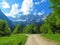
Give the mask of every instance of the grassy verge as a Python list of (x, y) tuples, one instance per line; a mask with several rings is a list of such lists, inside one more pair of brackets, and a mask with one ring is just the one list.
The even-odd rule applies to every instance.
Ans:
[(42, 34), (42, 36), (50, 40), (52, 40), (56, 42), (58, 44), (56, 45), (60, 45), (60, 34)]
[(0, 45), (24, 45), (25, 41), (26, 41), (27, 37), (26, 35), (16, 34), (17, 35), (12, 35), (9, 37), (0, 37)]
[(49, 40), (52, 40), (56, 42), (58, 44), (56, 45), (60, 45), (60, 34), (43, 34), (41, 35)]
[(52, 40), (58, 42), (60, 42), (60, 34), (42, 34), (42, 36)]

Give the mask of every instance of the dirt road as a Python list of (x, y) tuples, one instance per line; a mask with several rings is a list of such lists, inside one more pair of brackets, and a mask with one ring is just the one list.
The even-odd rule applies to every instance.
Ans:
[(38, 34), (34, 34), (32, 35), (28, 35), (28, 38), (26, 43), (24, 44), (27, 45), (56, 45), (56, 43), (51, 41), (49, 41), (45, 39), (44, 39)]

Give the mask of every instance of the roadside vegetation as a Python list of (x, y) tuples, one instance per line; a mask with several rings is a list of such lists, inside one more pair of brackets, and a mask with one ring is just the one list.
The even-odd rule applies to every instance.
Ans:
[(54, 41), (59, 43), (58, 45), (60, 45), (60, 4), (59, 5), (60, 1), (60, 0), (50, 0), (51, 4), (50, 8), (54, 9), (53, 10), (51, 14), (49, 14), (49, 17), (48, 15), (44, 21), (44, 25), (43, 23), (40, 30), (42, 32), (42, 36), (48, 39), (50, 39)]
[(3, 37), (0, 37), (0, 45), (24, 45), (26, 41), (27, 37), (26, 35), (16, 34), (14, 35), (12, 35), (8, 37), (7, 36)]
[(60, 45), (60, 34), (41, 34), (41, 36), (49, 40), (49, 41), (53, 41), (57, 43), (57, 45)]
[(60, 42), (60, 34), (42, 34), (43, 37), (50, 39), (56, 42)]

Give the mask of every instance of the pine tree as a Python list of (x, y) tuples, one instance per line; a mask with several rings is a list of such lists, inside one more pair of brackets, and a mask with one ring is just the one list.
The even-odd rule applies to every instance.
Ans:
[(23, 26), (21, 24), (17, 24), (17, 25), (14, 30), (13, 33), (14, 34), (18, 33), (22, 33)]
[(0, 36), (10, 35), (11, 33), (11, 31), (9, 27), (8, 26), (7, 22), (4, 20), (0, 20)]

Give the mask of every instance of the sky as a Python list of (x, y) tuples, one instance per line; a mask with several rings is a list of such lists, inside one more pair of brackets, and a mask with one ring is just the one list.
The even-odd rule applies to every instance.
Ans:
[(49, 8), (50, 4), (51, 3), (47, 0), (0, 0), (0, 8), (7, 17), (9, 16), (14, 18), (18, 15), (27, 15), (32, 14), (33, 15), (37, 15), (41, 16), (42, 15), (46, 15), (50, 13), (51, 13), (52, 9)]

